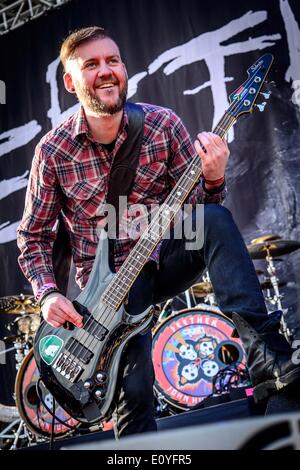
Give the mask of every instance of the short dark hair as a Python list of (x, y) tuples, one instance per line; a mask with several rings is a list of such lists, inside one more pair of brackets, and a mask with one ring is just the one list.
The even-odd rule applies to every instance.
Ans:
[(110, 35), (104, 28), (97, 26), (90, 26), (92, 27), (81, 28), (72, 32), (67, 37), (63, 42), (60, 51), (60, 58), (65, 70), (67, 60), (71, 59), (76, 57), (76, 51), (79, 45), (86, 42), (98, 39), (108, 38), (113, 39)]

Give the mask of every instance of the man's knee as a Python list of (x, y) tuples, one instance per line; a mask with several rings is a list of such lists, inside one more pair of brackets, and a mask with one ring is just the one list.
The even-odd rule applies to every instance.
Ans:
[(206, 204), (204, 207), (204, 228), (216, 228), (220, 230), (223, 230), (233, 225), (234, 223), (233, 218), (231, 213), (228, 209), (221, 205), (217, 204)]

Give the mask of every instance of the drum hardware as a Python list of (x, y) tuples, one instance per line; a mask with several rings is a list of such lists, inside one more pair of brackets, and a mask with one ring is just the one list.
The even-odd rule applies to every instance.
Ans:
[(202, 277), (203, 281), (199, 283), (192, 286), (192, 291), (196, 298), (197, 297), (203, 298), (203, 302), (208, 304), (212, 306), (216, 306), (217, 304), (216, 299), (213, 288), (208, 271), (206, 271), (206, 272)]
[(172, 315), (172, 304), (173, 298), (169, 299), (164, 303), (159, 316), (158, 318), (158, 322), (162, 322), (163, 320), (171, 315)]
[(213, 291), (213, 290), (211, 282), (204, 281), (197, 284), (195, 284), (192, 288), (194, 293), (196, 297), (204, 297), (209, 294), (214, 292)]
[(169, 404), (166, 402), (164, 398), (166, 398), (160, 393), (158, 393), (155, 395), (156, 403), (155, 407), (156, 417), (159, 418), (163, 417), (169, 414), (168, 411)]
[[(172, 315), (186, 307), (191, 308), (197, 304), (193, 290), (192, 286), (190, 289), (188, 289), (181, 294), (173, 298), (168, 299), (161, 307), (160, 312), (158, 319), (158, 322), (161, 322)], [(176, 306), (173, 304), (176, 303)], [(177, 306), (180, 305), (180, 307)]]
[(162, 307), (158, 304), (155, 304), (153, 308), (153, 320), (156, 321), (154, 322), (159, 321), (160, 316), (162, 311)]
[[(267, 271), (269, 275), (261, 284), (262, 289), (266, 289), (267, 293), (265, 299), (273, 305), (279, 310), (283, 309), (281, 300), (283, 299), (284, 295), (280, 293), (278, 288), (287, 284), (279, 281), (276, 270), (275, 261), (274, 257), (276, 257), (288, 254), (300, 248), (300, 242), (293, 240), (284, 240), (277, 235), (265, 235), (265, 236), (253, 239), (247, 247), (250, 255), (254, 259), (265, 259), (267, 264)], [(271, 294), (271, 290), (275, 291), (273, 295)]]
[(5, 439), (3, 438), (9, 439), (13, 438), (13, 442), (11, 446), (10, 445), (9, 450), (17, 450), (19, 441), (26, 440), (27, 444), (27, 447), (31, 447), (34, 443), (34, 437), (30, 435), (25, 422), (21, 419), (22, 420), (18, 420), (10, 425), (9, 428), (10, 429), (6, 428), (6, 433), (7, 431), (8, 430), (13, 429), (13, 425), (17, 427), (16, 431), (11, 435), (4, 434), (0, 433), (0, 438)]
[(11, 342), (13, 343), (13, 347), (5, 349), (5, 350), (0, 352), (0, 356), (1, 355), (14, 350), (15, 351), (16, 369), (19, 370), (21, 364), (24, 358), (28, 353), (31, 347), (31, 345), (21, 337), (19, 336), (10, 336), (8, 337), (4, 337), (3, 340), (7, 342)]
[[(17, 406), (10, 406), (0, 405), (0, 419), (5, 422), (9, 422), (11, 423), (0, 432), (0, 440), (11, 450), (17, 449), (20, 445), (22, 446), (26, 441), (26, 446), (34, 445), (38, 441), (37, 436), (31, 434), (25, 421), (20, 416), (19, 410)], [(19, 371), (24, 359), (29, 352), (31, 347), (21, 336), (12, 336), (4, 338), (7, 341), (13, 342), (13, 346), (0, 353), (1, 354), (14, 350), (15, 352), (16, 369)], [(15, 392), (13, 395), (14, 400), (16, 400)]]
[(185, 296), (187, 307), (187, 308), (191, 308), (192, 307), (191, 300), (190, 296), (189, 289), (185, 291)]

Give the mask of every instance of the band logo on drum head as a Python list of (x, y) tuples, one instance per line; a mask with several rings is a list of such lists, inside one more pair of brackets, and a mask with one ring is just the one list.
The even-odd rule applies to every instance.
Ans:
[[(206, 307), (205, 311), (196, 308), (180, 312), (163, 322), (156, 331), (153, 338), (153, 360), (156, 378), (155, 389), (165, 397), (166, 401), (181, 409), (186, 410), (192, 408), (213, 392), (213, 382), (220, 371), (227, 367), (230, 362), (234, 363), (235, 367), (245, 368), (245, 355), (239, 339), (232, 337), (233, 325), (231, 321), (221, 314), (209, 312), (210, 307)], [(231, 356), (231, 360), (226, 359), (226, 351)]]

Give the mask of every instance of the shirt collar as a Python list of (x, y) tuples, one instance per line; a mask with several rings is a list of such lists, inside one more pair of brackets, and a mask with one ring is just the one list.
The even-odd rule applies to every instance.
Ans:
[(75, 115), (75, 117), (72, 132), (72, 136), (75, 140), (78, 136), (84, 135), (88, 136), (89, 134), (89, 130), (88, 125), (83, 107), (81, 105), (78, 111)]
[[(94, 141), (91, 135), (90, 134), (88, 124), (84, 110), (82, 106), (81, 105), (78, 111), (75, 115), (75, 117), (72, 132), (72, 136), (74, 139), (80, 136), (84, 136), (90, 140), (90, 141)], [(127, 110), (125, 105), (123, 116), (118, 134), (119, 137), (123, 132), (124, 130), (128, 131), (128, 115)]]

